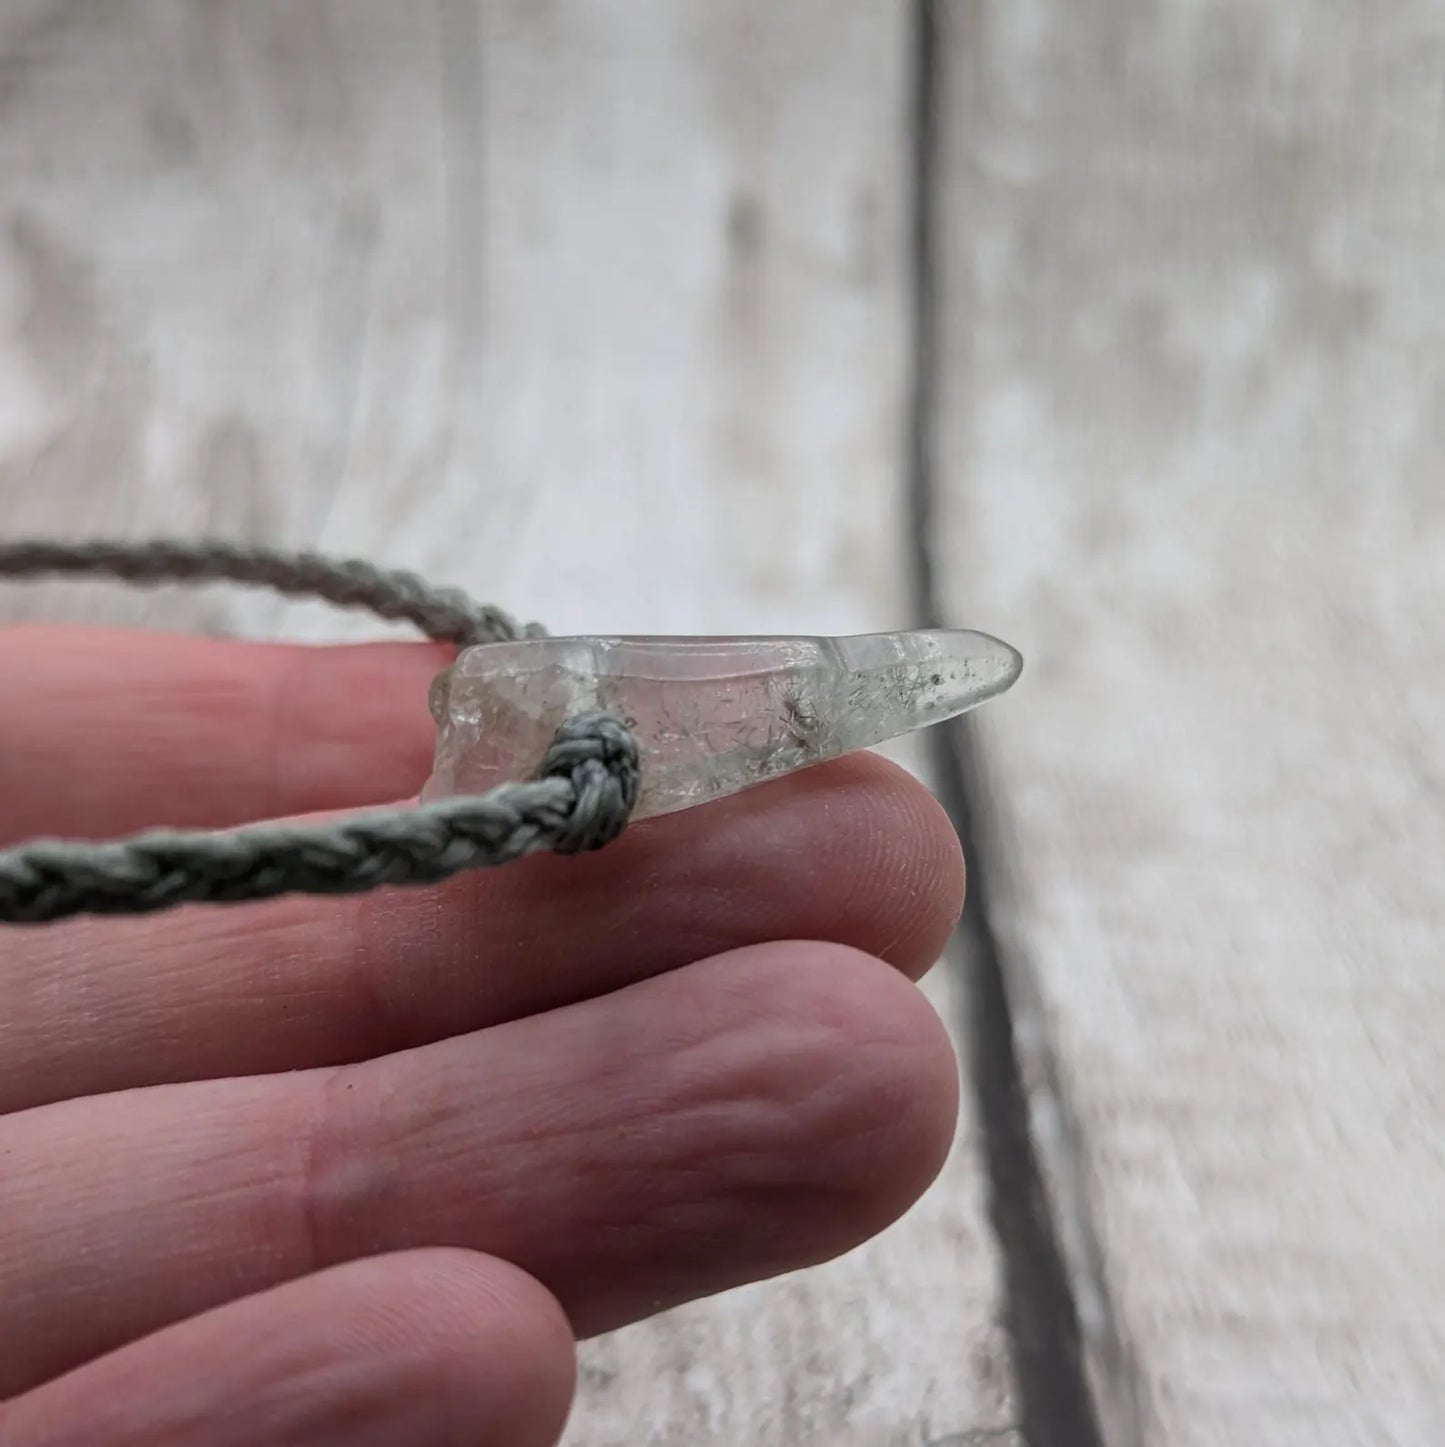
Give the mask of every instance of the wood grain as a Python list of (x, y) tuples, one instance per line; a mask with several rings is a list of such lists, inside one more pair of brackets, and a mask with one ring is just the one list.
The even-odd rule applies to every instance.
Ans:
[[(0, 15), (0, 523), (7, 533), (217, 534), (357, 555), (416, 568), (562, 630), (850, 632), (905, 624), (900, 465), (905, 380), (906, 50), (902, 12), (889, 4), (520, 3), (309, 0), (283, 6), (219, 6), (200, 0), (118, 0), (105, 6), (33, 1)], [(1016, 1439), (974, 1127), (967, 1116), (945, 1177), (904, 1223), (846, 1261), (679, 1312), (588, 1347), (572, 1444), (908, 1447)], [(372, 622), (224, 590), (136, 598), (114, 589), (49, 586), (0, 592), (4, 615), (97, 616), (313, 639), (374, 633)], [(934, 996), (951, 1020), (960, 1012), (943, 980)]]
[(1008, 715), (980, 720), (994, 784), (988, 830), (1009, 863), (995, 903), (1053, 1196), (1073, 1262), (1109, 1442), (1338, 1447), (1445, 1442), (1445, 1063), (1437, 1024), (1445, 1014), (1445, 810), (1445, 406), (1445, 166), (1440, 129), (1445, 6), (1409, 0), (1378, 25), (1365, 10), (1310, 0), (1172, 5), (983, 2), (945, 6), (942, 313), (946, 336), (937, 445), (949, 506), (935, 545), (949, 561), (955, 606), (1019, 644), (1030, 665)]

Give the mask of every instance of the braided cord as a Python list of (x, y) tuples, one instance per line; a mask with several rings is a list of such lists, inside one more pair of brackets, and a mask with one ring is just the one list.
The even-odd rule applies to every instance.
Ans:
[(478, 604), (458, 589), (435, 587), (411, 572), (383, 570), (363, 560), (331, 559), (308, 552), (285, 553), (215, 542), (188, 543), (164, 540), (132, 544), (103, 541), (65, 542), (42, 539), (0, 543), (0, 577), (101, 574), (135, 584), (223, 581), (264, 586), (288, 596), (312, 596), (342, 607), (363, 608), (386, 620), (411, 622), (432, 639), (464, 645), (539, 636), (544, 632), (536, 623), (521, 627), (502, 609)]
[[(484, 795), (356, 813), (322, 824), (265, 823), (218, 831), (153, 830), (108, 843), (40, 839), (0, 852), (0, 923), (45, 923), (85, 914), (145, 914), (189, 902), (243, 902), (296, 893), (335, 895), (392, 885), (435, 883), (468, 869), (500, 865), (541, 850), (571, 853), (600, 848), (621, 833), (636, 801), (641, 772), (636, 742), (622, 721), (595, 711), (564, 721), (531, 781), (505, 785)], [(310, 554), (280, 554), (210, 543), (66, 543), (26, 541), (0, 544), (0, 576), (99, 573), (134, 582), (227, 580), (263, 584), (289, 595), (313, 595), (343, 606), (365, 607), (384, 618), (412, 621), (432, 638), (465, 644), (540, 635), (536, 624), (521, 630), (502, 610), (477, 604), (460, 591), (434, 588), (410, 573), (383, 571), (363, 562), (330, 560)]]

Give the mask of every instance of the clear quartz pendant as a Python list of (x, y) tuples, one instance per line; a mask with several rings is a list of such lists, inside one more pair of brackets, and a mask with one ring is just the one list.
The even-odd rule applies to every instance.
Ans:
[(565, 717), (584, 711), (603, 710), (624, 719), (640, 744), (642, 768), (641, 792), (633, 819), (681, 810), (962, 714), (1008, 689), (1021, 673), (1022, 659), (1014, 649), (987, 634), (963, 630), (924, 630), (835, 638), (777, 637), (564, 637), (482, 645), (466, 649), (433, 686), (430, 705), (439, 730), (433, 773), (423, 793), (424, 800), (481, 792), (529, 777)]

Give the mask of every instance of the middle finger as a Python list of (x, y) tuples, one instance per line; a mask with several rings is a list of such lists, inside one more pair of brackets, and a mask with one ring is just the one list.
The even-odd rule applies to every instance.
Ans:
[(849, 945), (886, 959), (915, 978), (937, 958), (962, 906), (962, 864), (955, 832), (931, 796), (905, 772), (875, 756), (859, 754), (706, 807), (642, 823), (598, 855), (569, 859), (538, 857), (502, 870), (467, 875), (439, 889), (395, 891), (338, 900), (290, 899), (257, 906), (189, 909), (141, 920), (78, 921), (41, 930), (0, 929), (5, 1008), (0, 1013), (0, 1113), (130, 1087), (345, 1063), (452, 1036), (620, 987), (704, 956), (776, 938), (809, 938)]

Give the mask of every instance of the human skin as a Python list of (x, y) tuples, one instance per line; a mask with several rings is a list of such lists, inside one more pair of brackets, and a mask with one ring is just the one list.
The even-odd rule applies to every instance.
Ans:
[[(927, 1188), (950, 1148), (958, 1078), (946, 1032), (914, 984), (939, 955), (962, 907), (963, 865), (952, 827), (925, 789), (881, 758), (857, 754), (705, 807), (637, 824), (603, 852), (576, 858), (539, 857), (430, 888), (0, 929), (0, 1444), (196, 1447), (476, 1443), (539, 1447), (559, 1437), (573, 1392), (574, 1342), (682, 1302), (834, 1257), (885, 1228)], [(105, 837), (159, 823), (198, 828), (344, 809), (412, 797), (427, 772), (432, 738), (425, 691), (451, 653), (432, 645), (293, 648), (117, 630), (27, 627), (0, 631), (0, 848), (38, 834)]]

